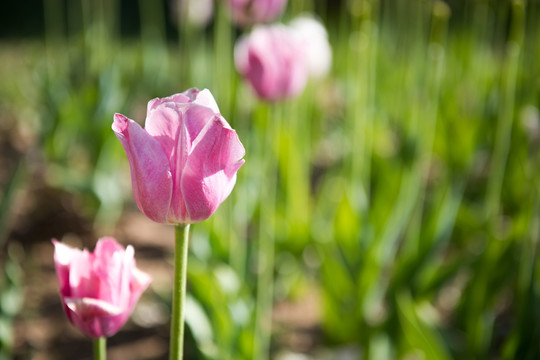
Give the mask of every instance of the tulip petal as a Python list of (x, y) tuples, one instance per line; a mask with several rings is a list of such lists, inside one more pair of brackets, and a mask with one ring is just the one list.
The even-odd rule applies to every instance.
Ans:
[(161, 104), (169, 102), (174, 103), (187, 103), (191, 102), (191, 99), (183, 93), (179, 94), (175, 94), (168, 97), (162, 98), (155, 98), (149, 101), (147, 105), (147, 115), (148, 115)]
[(63, 300), (68, 309), (76, 313), (83, 319), (91, 317), (108, 316), (113, 316), (121, 314), (123, 311), (123, 309), (108, 302), (98, 299), (85, 297), (83, 298), (75, 298), (65, 297)]
[[(125, 250), (114, 238), (105, 237), (98, 240), (95, 250), (92, 254), (86, 250), (81, 251), (62, 244), (53, 239), (55, 247), (55, 263), (62, 272), (66, 271), (69, 277), (67, 283), (68, 291), (61, 293), (62, 303), (68, 319), (85, 334), (94, 338), (113, 335), (124, 325), (142, 293), (149, 286), (151, 279), (149, 275), (137, 269), (135, 265), (134, 250), (132, 246), (128, 246)], [(58, 273), (61, 285), (66, 275)]]
[(130, 309), (133, 309), (138, 301), (143, 292), (147, 289), (150, 284), (153, 278), (148, 274), (138, 269), (134, 266), (131, 273), (130, 294), (131, 294), (129, 306)]
[(171, 171), (168, 159), (162, 148), (161, 144), (140, 127), (137, 123), (120, 114), (115, 114), (112, 128), (124, 147), (127, 154), (130, 166), (132, 183), (135, 200), (140, 210), (150, 219), (157, 222), (165, 222), (172, 195), (172, 180)]
[(240, 38), (235, 48), (235, 64), (239, 72), (247, 79), (254, 90), (260, 98), (273, 101), (294, 96), (301, 92), (306, 85), (308, 74), (305, 62), (305, 55), (297, 34), (289, 28), (283, 25), (278, 25), (256, 27), (251, 34), (244, 38)]
[(102, 300), (90, 298), (64, 298), (64, 307), (68, 316), (72, 323), (86, 335), (92, 338), (105, 337), (115, 334), (123, 325), (130, 314), (123, 309)]
[(142, 294), (148, 287), (152, 281), (152, 277), (148, 274), (142, 271), (135, 267), (133, 267), (132, 272), (131, 290), (133, 293)]
[(184, 107), (188, 106), (183, 104), (164, 103), (153, 111), (147, 120), (145, 128), (148, 134), (160, 144), (168, 160), (172, 178), (172, 184), (171, 197), (167, 209), (168, 214), (164, 222), (183, 217), (186, 212), (182, 195), (178, 188), (180, 181), (182, 168), (183, 168), (190, 150), (191, 141), (184, 123)]
[(281, 97), (280, 87), (282, 86), (281, 75), (284, 70), (279, 64), (280, 56), (276, 51), (280, 51), (281, 44), (274, 44), (273, 38), (275, 31), (271, 32), (264, 32), (263, 28), (259, 28), (253, 32), (252, 46), (248, 48), (247, 54), (248, 64), (246, 75), (257, 94), (261, 97), (270, 100), (275, 100)]
[(99, 292), (97, 294), (97, 298), (125, 308), (129, 303), (129, 287), (132, 268), (134, 265), (134, 252), (133, 247), (129, 246), (125, 249), (114, 239), (109, 237), (105, 237), (98, 240), (94, 253), (95, 258), (93, 271), (100, 280)]
[(189, 146), (190, 142), (183, 139), (182, 132), (184, 128), (184, 104), (165, 103), (154, 110), (147, 119), (145, 125), (146, 132), (160, 144), (166, 156), (171, 167), (171, 171), (174, 175), (175, 170), (174, 165), (178, 162), (175, 160), (179, 155), (181, 159), (185, 159), (189, 150)]
[(186, 207), (183, 193), (180, 189), (182, 170), (185, 166), (188, 156), (191, 151), (192, 142), (213, 118), (215, 114), (212, 108), (195, 104), (199, 101), (211, 105), (213, 98), (209, 92), (204, 90), (200, 92), (196, 89), (192, 89), (186, 94), (196, 100), (190, 104), (181, 104), (165, 103), (153, 110), (146, 123), (145, 129), (152, 137), (158, 141), (169, 160), (171, 172), (173, 177), (173, 186), (171, 199), (169, 213), (167, 218), (169, 222), (175, 223), (186, 217)]
[(195, 99), (193, 100), (193, 104), (196, 105), (200, 105), (211, 109), (214, 113), (218, 114), (219, 113), (219, 109), (217, 104), (214, 98), (211, 93), (207, 88), (197, 92)]
[(190, 223), (204, 220), (210, 216), (231, 192), (236, 180), (236, 172), (244, 162), (242, 158), (246, 153), (236, 133), (220, 115), (214, 117), (200, 133), (193, 143), (191, 152), (184, 168), (181, 186)]
[(234, 57), (235, 65), (238, 71), (242, 76), (246, 76), (249, 66), (249, 61), (248, 57), (249, 51), (249, 39), (246, 35), (242, 35), (237, 41), (234, 48)]
[(69, 276), (71, 259), (76, 252), (80, 252), (80, 250), (71, 247), (60, 242), (55, 239), (52, 240), (55, 248), (54, 255), (55, 266), (58, 279), (60, 287), (60, 294), (63, 296), (70, 296)]
[[(210, 108), (204, 106), (192, 105), (186, 110), (184, 119), (185, 121), (184, 125), (189, 135), (189, 139), (193, 142), (198, 137), (200, 133), (206, 126), (209, 122), (213, 121), (214, 117), (216, 113)], [(191, 151), (191, 146), (189, 148)]]
[(88, 252), (85, 248), (83, 251), (78, 251), (73, 254), (70, 267), (69, 282), (71, 289), (71, 297), (75, 298), (94, 297), (98, 293), (100, 286), (100, 279), (94, 274), (93, 267), (94, 255)]

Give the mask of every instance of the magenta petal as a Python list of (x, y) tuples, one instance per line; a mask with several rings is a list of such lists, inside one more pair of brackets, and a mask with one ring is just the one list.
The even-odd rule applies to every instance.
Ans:
[(283, 84), (282, 78), (287, 69), (282, 63), (283, 59), (282, 51), (283, 47), (287, 46), (287, 41), (278, 43), (278, 40), (273, 38), (281, 36), (286, 39), (283, 35), (284, 30), (277, 26), (274, 28), (259, 28), (254, 31), (251, 42), (251, 46), (247, 52), (248, 64), (246, 75), (257, 94), (262, 98), (270, 100), (275, 100), (283, 96), (282, 88)]
[(238, 25), (245, 26), (263, 22), (271, 22), (281, 15), (285, 9), (288, 0), (227, 0), (227, 4), (229, 8), (231, 17)]
[(184, 125), (189, 135), (189, 139), (195, 140), (206, 125), (214, 119), (215, 113), (212, 109), (207, 107), (201, 106), (193, 105), (186, 110), (185, 117), (185, 121)]
[(105, 337), (113, 335), (123, 326), (129, 315), (125, 310), (102, 300), (90, 298), (64, 298), (64, 306), (69, 318), (75, 326), (79, 329), (86, 335), (92, 338)]
[(162, 98), (155, 98), (149, 101), (147, 105), (147, 113), (148, 115), (152, 112), (151, 111), (155, 109), (160, 105), (167, 102), (176, 103), (187, 103), (191, 101), (191, 99), (183, 93), (181, 94), (175, 94), (168, 97)]
[[(235, 132), (221, 116), (216, 102), (209, 90), (192, 88), (182, 93), (163, 98), (154, 99), (149, 102), (145, 129), (123, 115), (115, 114), (113, 129), (127, 152), (131, 169), (132, 182), (135, 199), (141, 211), (152, 220), (163, 223), (184, 224), (203, 220), (212, 214), (223, 200), (229, 195), (236, 180), (236, 172), (243, 163), (244, 150)], [(194, 151), (196, 146), (207, 149), (211, 153), (205, 153), (205, 149)], [(271, 86), (280, 87), (281, 81), (274, 82)], [(265, 82), (272, 77), (264, 72)], [(276, 67), (280, 64), (271, 59)], [(187, 204), (192, 200), (197, 202)], [(281, 92), (270, 89), (275, 93)]]
[(57, 239), (52, 240), (55, 248), (54, 257), (56, 272), (60, 287), (60, 294), (63, 296), (71, 296), (69, 282), (70, 265), (74, 254), (80, 251), (55, 240)]
[(132, 268), (134, 267), (134, 252), (133, 247), (129, 246), (125, 249), (114, 239), (109, 237), (105, 237), (98, 240), (94, 253), (95, 257), (93, 266), (93, 270), (100, 282), (100, 286), (97, 295), (99, 299), (110, 302), (121, 307), (126, 307), (129, 303), (129, 286)]
[(191, 140), (185, 126), (184, 104), (165, 103), (153, 111), (148, 118), (145, 127), (148, 134), (160, 144), (168, 160), (172, 178), (172, 185), (171, 196), (167, 210), (168, 214), (163, 222), (170, 222), (175, 219), (182, 218), (185, 214), (185, 210), (184, 201), (178, 187), (180, 180), (182, 170), (191, 147)]
[(235, 184), (237, 171), (244, 162), (242, 158), (245, 153), (244, 147), (240, 142), (237, 135), (220, 116), (216, 116), (201, 132), (192, 145), (193, 149), (184, 168), (181, 186), (190, 222), (198, 222), (204, 220), (213, 214), (219, 205), (227, 198)]
[(308, 74), (305, 61), (305, 54), (297, 34), (289, 28), (278, 24), (269, 26), (261, 26), (254, 29), (251, 34), (239, 40), (235, 48), (235, 64), (238, 70), (247, 80), (260, 98), (272, 101), (289, 98), (299, 94), (305, 87)]
[(130, 166), (133, 190), (136, 203), (141, 211), (150, 219), (157, 222), (166, 222), (166, 218), (172, 195), (172, 180), (171, 171), (168, 159), (159, 142), (142, 129), (137, 123), (120, 114), (115, 114), (112, 127), (116, 135), (121, 142), (127, 154)]
[(120, 307), (105, 301), (93, 298), (73, 298), (65, 297), (64, 300), (66, 306), (72, 311), (78, 314), (83, 319), (91, 317), (102, 316), (113, 316), (121, 314), (124, 310)]
[(200, 91), (197, 90), (196, 96), (193, 100), (193, 104), (196, 105), (200, 105), (211, 109), (214, 113), (218, 114), (219, 113), (219, 109), (217, 104), (214, 98), (211, 93), (208, 89), (204, 89)]
[(130, 292), (131, 296), (129, 300), (130, 304), (129, 305), (130, 308), (134, 308), (135, 305), (142, 294), (148, 287), (152, 280), (151, 276), (135, 267), (133, 267), (131, 275)]
[(142, 292), (149, 286), (151, 279), (149, 275), (136, 268), (133, 247), (128, 246), (125, 250), (114, 238), (107, 237), (99, 239), (93, 254), (86, 250), (81, 251), (62, 244), (53, 239), (55, 247), (55, 262), (61, 287), (61, 296), (64, 309), (71, 323), (81, 330), (85, 334), (94, 338), (113, 335), (125, 324)]
[(197, 97), (199, 95), (200, 91), (198, 88), (190, 88), (182, 93), (182, 95), (186, 96), (189, 100), (189, 102), (193, 102)]
[(249, 66), (249, 61), (248, 57), (249, 51), (249, 37), (243, 35), (238, 39), (234, 49), (234, 59), (235, 65), (238, 71), (242, 76), (246, 76)]
[(70, 268), (69, 281), (69, 285), (71, 288), (71, 297), (77, 298), (94, 297), (99, 290), (100, 285), (99, 283), (99, 279), (93, 271), (93, 264), (94, 255), (90, 253), (85, 249), (83, 251), (75, 252), (72, 257)]
[[(183, 104), (167, 103), (155, 109), (149, 116), (146, 121), (144, 130), (161, 145), (164, 153), (168, 159), (169, 165), (175, 164), (175, 161), (171, 161), (170, 159), (179, 155), (184, 157), (187, 156), (188, 148), (189, 143), (185, 142), (179, 147), (178, 144), (182, 139), (181, 132), (183, 129), (184, 122), (182, 108)], [(174, 169), (170, 170), (174, 173)]]

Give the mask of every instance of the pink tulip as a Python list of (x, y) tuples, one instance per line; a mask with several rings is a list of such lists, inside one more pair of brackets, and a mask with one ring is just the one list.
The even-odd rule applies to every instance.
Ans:
[(326, 75), (330, 69), (332, 61), (332, 50), (328, 40), (328, 34), (323, 24), (313, 17), (305, 15), (294, 19), (289, 25), (290, 29), (295, 32), (302, 45), (304, 52), (304, 57), (310, 78), (320, 78)]
[(260, 98), (271, 101), (279, 100), (296, 96), (303, 90), (306, 84), (308, 75), (303, 47), (297, 35), (289, 28), (283, 25), (278, 24), (269, 26), (261, 26), (256, 28), (246, 37), (240, 39), (235, 47), (235, 61), (236, 67), (240, 74), (246, 78)]
[(284, 11), (287, 4), (287, 0), (225, 0), (228, 6), (232, 20), (237, 24), (241, 26), (248, 26), (260, 23), (265, 23), (270, 22), (278, 18)]
[[(212, 19), (214, 12), (214, 4), (213, 0), (174, 0), (170, 3), (171, 7), (171, 14), (173, 23), (178, 26), (181, 21), (187, 21), (189, 24), (199, 28), (206, 26)], [(181, 20), (179, 22), (179, 16)]]
[(71, 323), (91, 338), (106, 337), (114, 335), (125, 323), (132, 312), (140, 296), (149, 285), (151, 281), (150, 276), (136, 268), (133, 247), (129, 246), (125, 250), (114, 238), (106, 237), (98, 240), (94, 253), (70, 247), (53, 239), (55, 249), (54, 258), (57, 276), (60, 286), (60, 294), (65, 312)]
[(139, 209), (151, 220), (162, 223), (179, 224), (187, 224), (203, 221), (212, 215), (231, 192), (236, 182), (236, 173), (244, 162), (245, 150), (236, 133), (219, 113), (219, 109), (211, 93), (207, 90), (191, 89), (183, 93), (164, 98), (153, 99), (148, 104), (146, 123), (144, 129), (135, 122), (120, 114), (115, 114), (112, 128), (126, 150), (130, 166), (134, 196)]

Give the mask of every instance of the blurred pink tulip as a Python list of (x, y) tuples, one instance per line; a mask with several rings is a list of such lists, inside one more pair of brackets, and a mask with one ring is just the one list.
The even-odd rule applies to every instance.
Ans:
[(149, 285), (151, 281), (150, 276), (136, 268), (133, 247), (129, 246), (125, 250), (114, 238), (106, 237), (98, 240), (94, 253), (70, 247), (53, 239), (55, 249), (54, 258), (57, 276), (60, 286), (60, 294), (65, 312), (71, 323), (91, 338), (106, 337), (114, 335), (126, 322), (133, 310), (140, 296)]
[(237, 24), (241, 26), (248, 26), (260, 23), (268, 23), (278, 18), (284, 11), (287, 4), (287, 0), (224, 0), (228, 6), (232, 20)]
[(214, 4), (213, 0), (174, 0), (170, 3), (171, 7), (171, 17), (174, 24), (178, 26), (179, 18), (183, 21), (187, 21), (190, 25), (201, 28), (207, 25), (212, 19), (214, 12)]
[(328, 74), (332, 61), (332, 50), (328, 40), (328, 34), (323, 24), (319, 21), (311, 16), (305, 15), (296, 18), (288, 25), (296, 34), (302, 45), (304, 52), (305, 61), (310, 78), (321, 78)]
[(221, 115), (212, 94), (207, 90), (191, 89), (183, 93), (164, 98), (149, 100), (145, 128), (121, 114), (115, 114), (112, 128), (126, 150), (130, 166), (134, 196), (139, 209), (151, 220), (162, 223), (179, 224), (187, 224), (203, 221), (212, 215), (231, 192), (236, 182), (236, 173), (244, 162), (245, 150), (236, 133)]
[(236, 67), (240, 74), (248, 80), (259, 97), (269, 101), (281, 100), (295, 96), (302, 92), (306, 84), (308, 75), (303, 47), (295, 33), (289, 28), (280, 24), (256, 27), (248, 36), (239, 39), (235, 47), (235, 61)]

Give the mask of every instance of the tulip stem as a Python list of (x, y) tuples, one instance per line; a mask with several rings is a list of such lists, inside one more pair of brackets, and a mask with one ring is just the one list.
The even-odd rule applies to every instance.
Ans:
[(175, 226), (175, 248), (174, 271), (174, 283), (173, 288), (172, 311), (171, 330), (170, 345), (170, 360), (181, 360), (183, 356), (184, 324), (184, 307), (186, 291), (187, 264), (188, 250), (189, 224)]
[(94, 360), (106, 360), (106, 337), (100, 337), (98, 338), (93, 340)]

